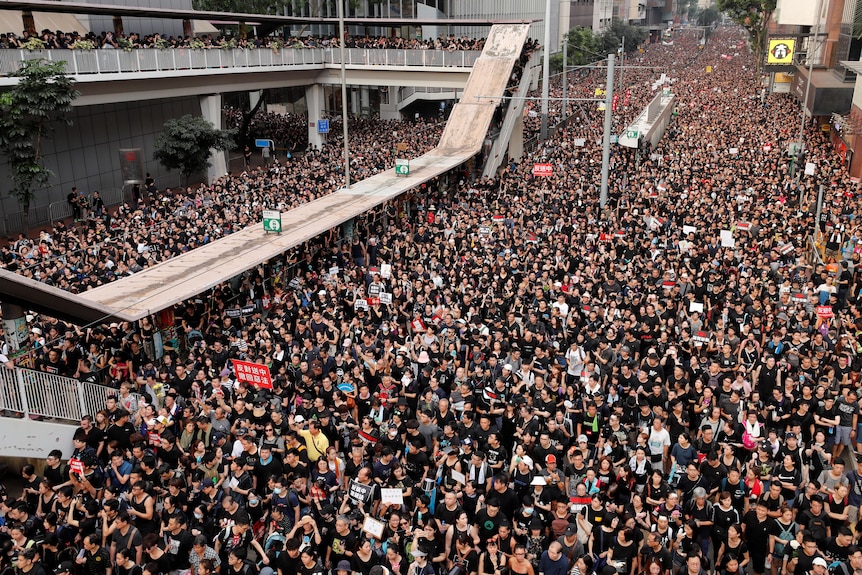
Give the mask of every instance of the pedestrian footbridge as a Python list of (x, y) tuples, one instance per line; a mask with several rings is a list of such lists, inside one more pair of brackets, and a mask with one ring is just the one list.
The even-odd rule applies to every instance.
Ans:
[[(331, 48), (287, 48), (276, 49), (192, 49), (188, 48), (116, 50), (0, 50), (0, 88), (14, 84), (18, 80), (7, 75), (17, 70), (21, 61), (40, 58), (50, 61), (63, 61), (67, 71), (75, 80), (80, 96), (74, 101), (73, 106), (86, 106), (106, 103), (184, 97), (216, 92), (222, 93), (317, 84), (340, 85), (341, 50)], [(460, 90), (464, 87), (471, 68), (480, 56), (481, 51), (466, 51), (350, 48), (344, 51), (346, 82), (352, 86), (400, 86)]]
[(483, 51), (474, 61), (460, 100), (453, 108), (437, 147), (424, 155), (410, 161), (409, 175), (398, 175), (391, 169), (282, 214), (281, 224), (282, 234), (267, 234), (260, 223), (130, 276), (81, 294), (72, 294), (4, 270), (0, 270), (0, 300), (68, 319), (82, 325), (112, 321), (133, 321), (160, 311), (201, 293), (383, 203), (459, 166), (481, 151), (496, 108), (500, 105), (515, 64), (521, 53), (529, 28), (529, 24), (497, 24), (492, 26)]

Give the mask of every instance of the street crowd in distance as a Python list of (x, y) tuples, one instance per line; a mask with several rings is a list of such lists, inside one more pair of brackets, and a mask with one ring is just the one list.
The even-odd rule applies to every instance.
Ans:
[[(859, 434), (860, 345), (858, 191), (818, 124), (804, 125), (813, 176), (792, 171), (786, 151), (799, 120), (799, 105), (787, 95), (761, 95), (744, 35), (736, 27), (719, 27), (699, 49), (700, 31), (676, 31), (672, 47), (653, 43), (626, 60), (646, 68), (626, 72), (617, 132), (662, 88), (651, 86), (665, 72), (678, 110), (657, 148), (638, 151), (614, 147), (608, 204), (599, 206), (601, 114), (584, 102), (571, 103), (565, 116), (573, 118), (520, 162), (510, 162), (494, 179), (477, 179), (469, 172), (435, 181), (358, 219), (349, 237), (336, 230), (176, 308), (176, 340), (159, 346), (152, 321), (79, 327), (38, 315), (29, 319), (39, 369), (118, 387), (103, 410), (84, 419), (73, 443), (52, 453), (42, 476), (24, 467), (25, 493), (20, 500), (4, 499), (3, 559), (20, 569), (84, 573), (234, 575), (386, 575), (742, 575), (856, 575), (862, 568), (858, 523), (862, 492)], [(223, 219), (237, 226), (258, 221), (250, 200), (272, 191), (271, 173), (258, 171), (178, 195), (184, 218), (205, 226), (220, 220), (196, 216), (207, 198), (242, 188), (243, 205), (225, 204)], [(311, 153), (282, 186), (285, 206), (339, 187), (336, 150), (328, 163)], [(138, 258), (137, 242), (160, 254), (193, 235), (162, 215), (151, 235), (118, 250)], [(234, 359), (264, 363), (272, 374), (273, 390), (235, 380)], [(163, 201), (143, 197), (144, 209), (125, 208), (94, 227), (131, 226)], [(604, 85), (601, 70), (573, 78), (567, 94), (580, 98)], [(5, 267), (36, 274), (15, 252), (5, 251)], [(808, 245), (816, 224), (822, 231), (824, 265)], [(815, 223), (813, 200), (818, 186), (825, 186), (824, 218)], [(552, 163), (553, 176), (532, 177), (533, 162)], [(369, 123), (368, 155), (380, 150), (376, 137)], [(86, 280), (66, 280), (66, 289), (87, 289)], [(562, 106), (553, 104), (552, 125), (562, 118)], [(71, 457), (83, 467), (74, 473), (64, 461)]]

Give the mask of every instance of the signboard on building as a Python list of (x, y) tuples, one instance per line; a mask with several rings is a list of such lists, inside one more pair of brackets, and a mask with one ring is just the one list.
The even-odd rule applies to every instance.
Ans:
[(778, 39), (770, 39), (768, 44), (767, 57), (767, 65), (788, 65), (792, 64), (796, 39), (780, 38)]
[(330, 129), (330, 124), (329, 119), (318, 119), (317, 122), (317, 129), (318, 133), (325, 134), (329, 133)]
[(139, 147), (134, 149), (119, 149), (119, 156), (122, 179), (124, 184), (144, 184), (144, 172), (142, 156), (142, 152)]

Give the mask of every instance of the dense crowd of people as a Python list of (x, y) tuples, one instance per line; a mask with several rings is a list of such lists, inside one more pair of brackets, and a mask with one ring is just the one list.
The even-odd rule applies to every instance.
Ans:
[[(658, 70), (627, 73), (628, 103), (620, 101), (621, 125), (653, 96), (652, 83), (665, 71), (678, 98), (675, 120), (655, 150), (615, 149), (608, 205), (600, 206), (599, 118), (593, 109), (572, 102), (573, 121), (524, 161), (509, 163), (494, 179), (442, 178), (356, 221), (350, 237), (337, 230), (175, 309), (177, 339), (158, 346), (152, 321), (76, 328), (55, 318), (29, 318), (39, 369), (91, 380), (114, 359), (105, 378), (118, 390), (101, 411), (84, 418), (71, 446), (51, 453), (43, 474), (26, 465), (24, 494), (2, 502), (4, 559), (22, 573), (134, 574), (333, 575), (707, 575), (856, 575), (862, 571), (858, 523), (862, 492), (859, 391), (862, 368), (858, 210), (858, 188), (817, 126), (807, 125), (808, 158), (815, 174), (793, 174), (784, 151), (800, 113), (789, 96), (761, 96), (744, 36), (738, 28), (718, 28), (702, 51), (693, 32), (678, 31), (673, 46), (649, 45), (631, 60)], [(267, 192), (291, 202), (338, 187), (338, 169), (323, 162), (298, 166), (290, 179), (259, 171), (166, 199), (187, 211), (173, 220), (148, 198), (95, 224), (94, 235), (128, 236), (109, 266), (104, 255), (86, 263), (116, 270), (149, 251), (159, 255), (216, 225), (253, 222)], [(266, 365), (272, 390), (237, 378), (237, 359)], [(51, 275), (72, 256), (29, 267), (8, 248), (4, 262), (24, 273)], [(825, 233), (827, 266), (811, 258), (807, 241), (816, 224)], [(827, 188), (824, 217), (815, 223), (811, 190), (822, 182)], [(569, 85), (569, 94), (594, 90), (599, 73)], [(130, 223), (137, 217), (153, 219), (152, 234), (140, 235)], [(89, 287), (62, 272), (54, 283), (69, 290)], [(553, 176), (532, 177), (533, 160), (553, 164)], [(371, 135), (364, 156), (385, 151)], [(199, 229), (174, 228), (184, 218)], [(202, 214), (217, 200), (222, 212)]]
[[(298, 48), (324, 48), (341, 46), (337, 36), (324, 36), (304, 35), (300, 37), (258, 36), (252, 35), (237, 37), (207, 34), (198, 36), (177, 36), (157, 33), (144, 35), (134, 32), (128, 34), (103, 31), (99, 34), (91, 32), (82, 35), (76, 31), (66, 32), (58, 30), (43, 29), (39, 34), (25, 30), (19, 35), (13, 32), (0, 33), (0, 48), (22, 48), (30, 39), (37, 38), (43, 42), (46, 49), (81, 49), (80, 41), (90, 42), (95, 49), (162, 49), (195, 47), (205, 49), (231, 48), (250, 49), (279, 47)], [(347, 48), (399, 49), (419, 50), (483, 50), (484, 39), (450, 36), (424, 39), (365, 35), (367, 36), (349, 36), (345, 44)]]
[[(77, 222), (67, 225), (61, 221), (35, 239), (22, 234), (0, 247), (0, 257), (4, 268), (75, 293), (121, 278), (239, 230), (258, 220), (263, 209), (275, 208), (287, 210), (334, 191), (340, 186), (343, 154), (341, 120), (333, 118), (328, 143), (320, 149), (312, 149), (287, 159), (274, 158), (271, 166), (221, 177), (209, 185), (173, 190), (160, 190), (151, 177), (137, 190), (135, 199), (112, 211), (106, 210), (97, 190), (90, 199), (82, 190), (72, 190), (68, 202), (74, 203)], [(353, 119), (350, 132), (352, 156), (351, 169), (354, 178), (362, 179), (394, 166), (395, 155), (417, 157), (434, 147), (442, 131), (443, 124), (421, 120), (407, 122)], [(293, 137), (297, 117), (272, 115), (261, 115), (251, 127), (252, 133), (265, 124), (271, 137)], [(396, 144), (407, 143), (407, 150), (396, 152)]]

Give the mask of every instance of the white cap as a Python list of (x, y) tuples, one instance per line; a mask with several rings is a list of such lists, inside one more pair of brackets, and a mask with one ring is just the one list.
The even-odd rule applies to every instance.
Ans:
[(513, 367), (512, 365), (507, 363), (507, 364), (504, 365), (503, 368), (504, 369), (511, 371), (512, 371)]
[(303, 423), (305, 422), (305, 418), (301, 415), (297, 415), (294, 419), (294, 423), (299, 424)]
[(534, 464), (532, 459), (528, 456), (522, 456), (522, 461), (527, 467), (532, 469)]

